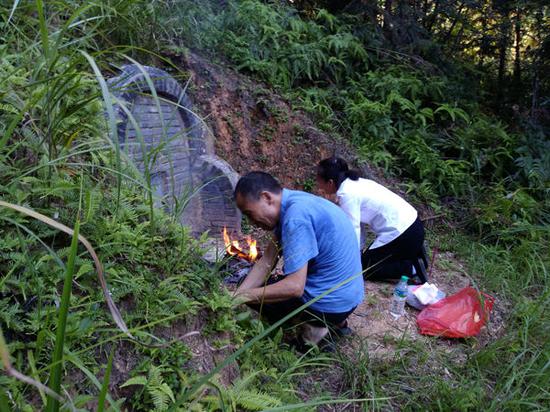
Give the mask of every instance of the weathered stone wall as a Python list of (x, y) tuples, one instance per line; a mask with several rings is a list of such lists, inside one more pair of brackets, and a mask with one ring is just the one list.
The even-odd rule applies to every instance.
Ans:
[[(232, 199), (232, 193), (238, 177), (234, 170), (224, 161), (213, 154), (212, 144), (207, 141), (207, 131), (202, 122), (191, 110), (191, 103), (178, 82), (167, 73), (159, 69), (145, 66), (128, 65), (123, 67), (121, 75), (109, 81), (109, 86), (116, 101), (115, 106), (119, 123), (117, 130), (119, 145), (145, 176), (149, 174), (152, 187), (155, 193), (157, 207), (163, 207), (177, 215), (182, 223), (191, 227), (195, 235), (210, 229), (211, 235), (219, 236), (224, 225), (231, 230), (240, 232), (241, 216)], [(153, 84), (154, 94), (150, 89)]]
[(203, 186), (200, 192), (201, 222), (202, 230), (210, 229), (214, 233), (221, 233), (225, 225), (230, 229), (240, 232), (241, 215), (232, 198), (234, 188), (238, 180), (238, 176), (226, 162), (213, 155), (202, 155), (195, 164), (194, 177), (198, 182), (202, 182)]

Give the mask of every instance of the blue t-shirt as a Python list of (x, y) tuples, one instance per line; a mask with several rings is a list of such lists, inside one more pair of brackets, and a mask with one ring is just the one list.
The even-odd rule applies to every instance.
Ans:
[(320, 295), (338, 284), (349, 281), (309, 306), (314, 310), (327, 313), (340, 313), (349, 311), (362, 302), (364, 295), (364, 289), (360, 253), (355, 232), (349, 218), (339, 207), (327, 200), (305, 192), (283, 189), (280, 219), (276, 232), (282, 247), (285, 275), (294, 273), (308, 263), (306, 284), (302, 300), (306, 302)]

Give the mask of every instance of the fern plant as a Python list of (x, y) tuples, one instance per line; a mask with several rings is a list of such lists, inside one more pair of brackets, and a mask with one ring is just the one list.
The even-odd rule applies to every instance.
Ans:
[(282, 403), (280, 399), (254, 388), (250, 388), (251, 384), (262, 371), (257, 371), (235, 381), (232, 386), (226, 388), (219, 385), (214, 385), (217, 391), (217, 394), (212, 393), (202, 398), (201, 403), (210, 411), (224, 410), (232, 412), (243, 411), (259, 411), (280, 406)]
[(169, 386), (165, 383), (162, 375), (163, 371), (162, 369), (154, 365), (150, 365), (149, 370), (147, 375), (141, 375), (135, 376), (127, 380), (121, 387), (122, 388), (133, 385), (141, 386), (145, 397), (143, 406), (151, 404), (156, 412), (160, 412), (168, 410), (169, 406), (175, 402), (174, 394)]

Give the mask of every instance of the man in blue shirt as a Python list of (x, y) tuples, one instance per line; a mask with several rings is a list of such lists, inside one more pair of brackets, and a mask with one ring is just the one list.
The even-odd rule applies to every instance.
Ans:
[[(346, 323), (347, 318), (365, 297), (360, 256), (356, 235), (349, 219), (339, 207), (324, 199), (304, 192), (285, 189), (269, 174), (262, 172), (251, 172), (241, 178), (235, 189), (235, 199), (238, 207), (254, 224), (265, 230), (273, 231), (274, 237), (262, 257), (254, 266), (236, 292), (246, 303), (260, 308), (271, 323), (282, 318), (302, 305), (335, 288), (311, 304), (300, 316), (307, 324), (302, 338), (307, 342), (317, 344), (328, 332), (327, 325), (342, 328)], [(268, 278), (279, 256), (280, 245), (284, 262), (284, 277), (276, 282)]]

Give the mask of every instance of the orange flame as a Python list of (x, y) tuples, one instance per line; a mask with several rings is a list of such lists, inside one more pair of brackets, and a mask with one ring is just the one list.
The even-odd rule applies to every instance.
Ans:
[(241, 248), (238, 240), (231, 240), (227, 232), (226, 227), (223, 227), (223, 233), (224, 243), (227, 253), (234, 256), (253, 262), (255, 261), (258, 255), (257, 244), (256, 240), (253, 240), (249, 235), (246, 240), (248, 247), (248, 254)]
[(249, 254), (251, 261), (255, 261), (258, 255), (257, 244), (256, 240), (254, 240), (249, 237), (248, 236), (247, 241), (249, 248)]

